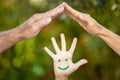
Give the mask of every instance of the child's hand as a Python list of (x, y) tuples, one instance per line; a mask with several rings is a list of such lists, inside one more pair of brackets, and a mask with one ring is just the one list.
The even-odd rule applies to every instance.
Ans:
[(51, 56), (54, 62), (54, 66), (55, 76), (68, 76), (69, 75), (77, 69), (82, 65), (87, 63), (87, 60), (83, 59), (76, 63), (73, 63), (72, 60), (73, 53), (76, 46), (77, 40), (77, 38), (74, 38), (70, 49), (67, 51), (66, 49), (66, 45), (65, 38), (64, 34), (61, 34), (61, 40), (62, 50), (59, 49), (57, 45), (56, 41), (54, 37), (51, 38), (52, 42), (53, 45), (56, 52), (56, 54), (52, 53), (47, 47), (44, 48), (47, 53)]

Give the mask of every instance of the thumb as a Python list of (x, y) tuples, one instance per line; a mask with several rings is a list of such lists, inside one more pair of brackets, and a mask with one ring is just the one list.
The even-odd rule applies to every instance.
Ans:
[(76, 63), (75, 64), (75, 69), (77, 69), (81, 66), (87, 63), (88, 61), (86, 59), (82, 59), (80, 60)]
[(44, 18), (40, 20), (39, 20), (32, 25), (33, 28), (37, 30), (39, 29), (40, 30), (41, 29), (50, 23), (52, 20), (49, 16), (48, 18)]

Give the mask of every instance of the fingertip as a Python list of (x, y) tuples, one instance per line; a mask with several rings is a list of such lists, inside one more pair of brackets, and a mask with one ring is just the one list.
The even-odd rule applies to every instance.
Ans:
[(68, 11), (72, 11), (74, 9), (66, 3), (64, 3), (66, 11), (67, 10)]
[(86, 61), (85, 59), (85, 63), (88, 63), (87, 59)]
[(46, 49), (46, 47), (43, 48)]
[(67, 3), (63, 2), (56, 8), (64, 8), (66, 4)]
[(67, 4), (65, 6), (65, 11), (69, 14), (73, 16), (78, 18), (79, 14), (79, 12), (78, 11), (74, 9), (70, 6)]
[(64, 33), (61, 33), (60, 36), (63, 37), (64, 37)]
[(51, 37), (52, 42), (54, 40), (56, 39), (53, 37)]
[(67, 3), (64, 3), (66, 11), (68, 8), (68, 11), (70, 7), (69, 6)]
[(68, 4), (65, 2), (63, 2), (62, 5), (66, 6)]
[(85, 64), (89, 62), (85, 59), (82, 59), (83, 64)]
[(66, 2), (62, 2), (62, 4), (68, 4)]
[(73, 44), (76, 44), (77, 43), (77, 39), (78, 38), (74, 37), (73, 42)]
[(48, 49), (47, 46), (46, 48), (45, 46), (44, 49), (47, 53)]
[(77, 41), (77, 37), (74, 37), (74, 41)]
[(48, 47), (44, 47), (44, 50), (48, 49), (46, 48)]

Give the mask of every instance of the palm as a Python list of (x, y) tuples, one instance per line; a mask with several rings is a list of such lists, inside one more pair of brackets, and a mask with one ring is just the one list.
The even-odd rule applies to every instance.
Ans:
[(56, 54), (52, 53), (47, 47), (44, 48), (47, 53), (51, 56), (54, 62), (54, 67), (55, 75), (58, 76), (65, 75), (69, 75), (77, 69), (82, 65), (88, 62), (86, 61), (88, 60), (83, 59), (76, 63), (73, 63), (72, 60), (73, 53), (76, 46), (77, 40), (77, 38), (74, 38), (70, 49), (67, 51), (66, 48), (66, 44), (64, 34), (61, 34), (61, 40), (62, 50), (59, 49), (57, 45), (56, 41), (54, 37), (52, 38), (51, 39), (56, 52)]

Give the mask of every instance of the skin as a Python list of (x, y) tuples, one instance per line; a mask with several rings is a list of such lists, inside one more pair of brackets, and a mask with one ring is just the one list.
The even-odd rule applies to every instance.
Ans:
[[(36, 36), (42, 29), (44, 27), (50, 23), (54, 17), (55, 17), (61, 13), (65, 10), (68, 15), (77, 22), (81, 25), (81, 27), (89, 33), (93, 35), (97, 36), (104, 40), (119, 56), (120, 54), (120, 36), (107, 29), (101, 25), (88, 14), (80, 12), (75, 10), (65, 3), (62, 4), (56, 8), (47, 12), (40, 14), (36, 14), (34, 15), (22, 24), (15, 28), (7, 31), (1, 32), (0, 33), (0, 53), (1, 53), (12, 46), (18, 42), (22, 40), (28, 39)], [(74, 41), (73, 39), (73, 43), (69, 51), (66, 51), (66, 44), (64, 40), (65, 39), (62, 39), (62, 50), (60, 51), (53, 37), (52, 40), (52, 41), (57, 54), (55, 55), (46, 47), (45, 49), (48, 54), (53, 58), (54, 62), (54, 67), (56, 78), (56, 80), (67, 80), (69, 74), (70, 74), (74, 71), (80, 66), (86, 63), (88, 62), (84, 59), (74, 64), (78, 65), (73, 68), (73, 65), (71, 57), (72, 57), (72, 53), (73, 53), (76, 42), (76, 38)], [(58, 62), (59, 58), (62, 62)], [(62, 55), (64, 57), (59, 57)], [(68, 59), (68, 62), (65, 60)], [(70, 52), (71, 51), (73, 52)], [(57, 56), (58, 55), (60, 56)], [(64, 64), (66, 65), (63, 65)]]
[(41, 13), (35, 14), (27, 20), (22, 24), (15, 28), (7, 31), (1, 32), (0, 33), (0, 53), (1, 53), (12, 46), (16, 43), (22, 40), (28, 39), (36, 36), (42, 29), (44, 27), (49, 24), (52, 20), (53, 19), (58, 15), (62, 13), (64, 10), (64, 8), (65, 4), (63, 3), (57, 7), (56, 8), (51, 10), (44, 13)]
[(55, 78), (56, 76), (55, 80), (68, 80), (68, 76), (73, 72), (79, 68), (81, 66), (87, 63), (87, 60), (86, 59), (82, 59), (77, 62), (78, 63), (73, 63), (72, 60), (73, 53), (75, 49), (77, 41), (77, 38), (74, 38), (71, 46), (69, 50), (67, 52), (66, 47), (65, 37), (64, 34), (61, 34), (61, 41), (62, 49), (61, 47), (62, 50), (59, 49), (55, 39), (53, 36), (51, 39), (52, 43), (56, 52), (56, 54), (55, 54), (52, 52), (46, 47), (43, 49), (49, 54), (47, 55), (51, 56), (54, 62), (54, 66)]
[(97, 36), (104, 40), (120, 57), (120, 36), (107, 29), (101, 25), (88, 14), (77, 11), (72, 8), (68, 5), (66, 3), (65, 8), (65, 10), (68, 15), (73, 19), (80, 24), (81, 27), (89, 33), (93, 35)]

